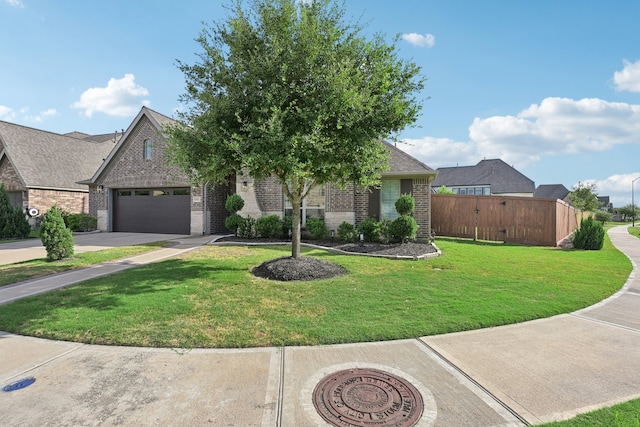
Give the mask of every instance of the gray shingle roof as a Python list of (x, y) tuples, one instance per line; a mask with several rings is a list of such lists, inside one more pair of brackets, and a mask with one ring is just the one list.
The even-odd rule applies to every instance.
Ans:
[(0, 120), (0, 141), (4, 148), (0, 155), (6, 155), (16, 169), (27, 187), (32, 188), (41, 188), (75, 190), (87, 190), (87, 186), (77, 183), (82, 179), (92, 175), (98, 168), (114, 146), (113, 142), (94, 142), (5, 122)]
[(562, 200), (569, 194), (569, 190), (565, 186), (561, 184), (552, 184), (548, 185), (541, 185), (537, 187), (534, 193), (534, 197), (539, 198), (553, 198)]
[(386, 147), (390, 151), (391, 155), (389, 162), (390, 170), (383, 173), (383, 177), (400, 177), (404, 176), (411, 177), (431, 177), (430, 180), (436, 175), (436, 171), (431, 168), (422, 162), (411, 156), (395, 146), (395, 145), (385, 141)]
[(533, 181), (500, 159), (481, 160), (477, 165), (473, 166), (438, 168), (438, 175), (432, 186), (435, 188), (445, 185), (449, 187), (490, 185), (492, 194), (517, 193), (534, 193), (535, 185)]

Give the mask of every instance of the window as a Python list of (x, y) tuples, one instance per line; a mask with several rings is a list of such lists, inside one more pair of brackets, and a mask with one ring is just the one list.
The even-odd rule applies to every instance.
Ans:
[[(305, 226), (308, 218), (315, 218), (324, 220), (325, 204), (325, 191), (324, 187), (316, 187), (310, 191), (301, 204), (301, 216), (302, 226)], [(289, 200), (285, 197), (284, 203), (285, 211), (285, 216), (292, 216), (292, 206)]]
[(491, 195), (490, 186), (477, 186), (475, 187), (450, 187), (450, 190), (456, 194), (467, 195)]
[(170, 195), (169, 191), (163, 190), (153, 190), (153, 196), (163, 196)]
[(401, 180), (383, 180), (382, 182), (380, 195), (381, 205), (380, 218), (392, 220), (396, 219), (399, 215), (394, 205), (401, 195)]
[(152, 141), (150, 140), (145, 140), (144, 143), (144, 147), (143, 158), (146, 159), (151, 159), (152, 155)]
[(131, 196), (132, 194), (133, 193), (129, 190), (120, 190), (117, 192), (117, 196)]
[(151, 195), (151, 194), (150, 190), (135, 190), (134, 193), (135, 196), (147, 196)]
[(177, 189), (173, 191), (174, 196), (175, 195), (178, 196), (183, 195), (181, 196), (190, 195), (190, 190), (188, 189)]

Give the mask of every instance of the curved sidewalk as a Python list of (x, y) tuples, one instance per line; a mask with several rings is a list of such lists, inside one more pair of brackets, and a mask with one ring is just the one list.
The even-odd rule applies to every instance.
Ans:
[[(212, 349), (191, 350), (111, 347), (52, 341), (0, 333), (0, 388), (26, 377), (36, 378), (34, 384), (19, 390), (0, 393), (0, 414), (13, 425), (40, 426), (126, 425), (145, 426), (193, 425), (262, 426), (305, 426), (326, 425), (315, 409), (312, 398), (315, 386), (326, 376), (344, 369), (373, 368), (389, 372), (409, 382), (419, 390), (425, 409), (417, 426), (512, 426), (532, 424), (571, 417), (575, 414), (640, 396), (640, 281), (636, 280), (636, 264), (640, 259), (640, 241), (627, 233), (626, 227), (617, 227), (609, 231), (613, 243), (634, 262), (634, 269), (623, 289), (606, 301), (575, 313), (509, 326), (409, 340), (327, 346), (216, 350)], [(125, 266), (144, 261), (139, 259), (119, 262)], [(171, 248), (189, 250), (196, 246)]]

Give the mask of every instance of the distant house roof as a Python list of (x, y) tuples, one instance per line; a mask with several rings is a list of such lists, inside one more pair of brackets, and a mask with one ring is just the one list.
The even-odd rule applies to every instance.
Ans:
[(87, 190), (86, 186), (78, 183), (79, 180), (94, 173), (115, 145), (111, 141), (95, 142), (31, 128), (7, 122), (0, 121), (0, 160), (6, 157), (14, 167), (26, 188), (58, 189), (63, 190)]
[(606, 206), (606, 207), (610, 206), (610, 196), (597, 196), (597, 198), (600, 204), (600, 206)]
[(477, 186), (491, 186), (491, 194), (518, 193), (534, 193), (535, 185), (533, 181), (500, 159), (481, 160), (477, 165), (473, 166), (452, 167), (440, 168), (437, 169), (438, 175), (432, 186), (436, 188), (444, 185), (448, 187)]
[(545, 185), (541, 185), (537, 187), (534, 193), (534, 197), (539, 198), (553, 198), (563, 200), (566, 198), (569, 193), (569, 191), (564, 185), (560, 184), (547, 184)]

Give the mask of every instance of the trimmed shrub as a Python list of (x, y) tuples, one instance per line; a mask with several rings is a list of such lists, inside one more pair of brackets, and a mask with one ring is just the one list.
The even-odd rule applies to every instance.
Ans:
[(282, 235), (282, 230), (283, 226), (282, 221), (278, 215), (271, 215), (264, 217), (258, 218), (255, 223), (255, 231), (258, 237), (267, 238), (274, 238), (278, 237)]
[(410, 215), (414, 211), (415, 205), (415, 201), (414, 197), (410, 194), (403, 194), (395, 203), (395, 207), (397, 212), (402, 216)]
[(232, 214), (237, 212), (241, 210), (244, 206), (244, 201), (240, 195), (236, 194), (231, 194), (233, 195), (228, 196), (225, 203), (225, 208)]
[(592, 250), (599, 250), (603, 248), (605, 232), (603, 226), (591, 216), (582, 220), (580, 227), (574, 234), (573, 239), (573, 244), (575, 249)]
[(71, 232), (65, 225), (64, 221), (58, 208), (54, 205), (43, 217), (40, 227), (40, 237), (43, 244), (46, 248), (48, 259), (53, 261), (58, 260), (72, 256), (74, 252), (74, 244)]
[(323, 220), (315, 218), (309, 218), (306, 222), (306, 230), (310, 233), (313, 238), (317, 240), (321, 240), (326, 239), (329, 235), (329, 229)]
[(255, 226), (256, 220), (250, 217), (251, 216), (243, 217), (238, 215), (239, 219), (240, 218), (237, 229), (237, 236), (244, 238), (251, 238), (255, 237)]
[(346, 242), (352, 242), (356, 240), (357, 233), (354, 225), (345, 221), (340, 224), (337, 229), (337, 235), (340, 240)]
[(418, 226), (414, 218), (407, 215), (403, 215), (392, 221), (389, 227), (389, 233), (393, 241), (400, 242), (405, 242), (410, 239), (414, 239), (417, 233)]
[(364, 241), (371, 242), (378, 241), (380, 237), (379, 230), (380, 230), (380, 226), (377, 220), (373, 219), (375, 218), (368, 217), (359, 224), (357, 228), (358, 234), (364, 234)]
[(243, 221), (243, 218), (239, 215), (237, 213), (233, 213), (225, 219), (225, 227), (230, 230), (234, 232), (237, 235), (238, 228)]
[(8, 194), (3, 184), (0, 184), (0, 238), (4, 239), (25, 238), (29, 236), (31, 228), (21, 208), (12, 206)]
[(389, 243), (392, 238), (391, 237), (390, 230), (391, 220), (385, 219), (383, 219), (378, 222), (379, 238), (380, 241), (385, 244)]
[(611, 220), (612, 216), (613, 215), (609, 212), (603, 211), (599, 211), (595, 213), (595, 220), (599, 222), (604, 226), (606, 222)]
[(66, 217), (65, 223), (72, 232), (82, 232), (93, 231), (97, 229), (97, 219), (89, 215), (85, 214), (71, 214)]

